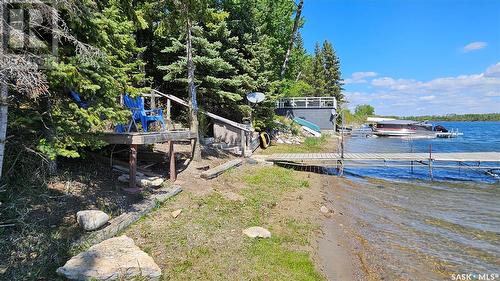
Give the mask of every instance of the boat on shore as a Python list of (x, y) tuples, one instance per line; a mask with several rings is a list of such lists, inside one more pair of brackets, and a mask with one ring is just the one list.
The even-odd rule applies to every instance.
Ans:
[(424, 138), (451, 138), (463, 135), (457, 131), (451, 129), (451, 131), (440, 125), (435, 126), (427, 121), (399, 120), (394, 119), (396, 120), (381, 120), (375, 123), (372, 127), (373, 131), (373, 135), (381, 137), (401, 137)]

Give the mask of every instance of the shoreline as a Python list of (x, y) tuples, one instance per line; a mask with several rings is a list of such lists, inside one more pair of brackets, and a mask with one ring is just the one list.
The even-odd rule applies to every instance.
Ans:
[(336, 195), (332, 190), (337, 183), (337, 179), (333, 178), (329, 179), (328, 176), (323, 176), (326, 183), (324, 190), (324, 203), (329, 209), (333, 211), (333, 214), (324, 218), (321, 224), (322, 233), (317, 238), (318, 247), (316, 254), (318, 258), (318, 265), (328, 280), (357, 280), (366, 279), (366, 273), (359, 270), (360, 264), (352, 248), (352, 242), (347, 236), (347, 231), (343, 229), (347, 222), (343, 217), (343, 212), (336, 207), (334, 202)]

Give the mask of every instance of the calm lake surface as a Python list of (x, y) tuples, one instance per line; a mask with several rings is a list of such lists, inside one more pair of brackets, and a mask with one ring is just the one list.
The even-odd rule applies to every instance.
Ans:
[[(474, 170), (433, 170), (434, 180), (430, 181), (428, 167), (416, 168), (412, 174), (409, 168), (346, 169), (347, 175), (357, 183), (355, 188), (348, 186), (341, 187), (343, 195), (339, 202), (353, 221), (352, 226), (359, 239), (365, 241), (381, 259), (379, 261), (384, 269), (381, 275), (389, 280), (450, 280), (453, 273), (500, 274), (500, 184), (499, 179)], [(430, 144), (433, 152), (461, 152), (500, 151), (500, 122), (432, 122), (450, 128), (458, 129), (465, 135), (452, 139), (418, 139), (410, 140), (391, 138), (370, 138), (353, 136), (346, 141), (345, 147), (347, 152), (428, 152)]]

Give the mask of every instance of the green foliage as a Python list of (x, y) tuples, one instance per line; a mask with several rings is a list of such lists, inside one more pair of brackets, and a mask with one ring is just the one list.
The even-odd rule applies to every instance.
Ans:
[(342, 93), (343, 87), (343, 81), (341, 77), (340, 61), (331, 43), (325, 40), (322, 50), (321, 54), (323, 55), (322, 59), (324, 67), (325, 89), (325, 95), (335, 97), (340, 102), (344, 102), (344, 97)]
[(439, 116), (439, 115), (416, 116), (400, 117), (395, 117), (393, 118), (421, 121), (431, 120), (436, 121), (500, 121), (500, 113), (490, 113), (488, 114), (452, 114)]
[[(344, 125), (361, 124), (365, 122), (368, 115), (364, 114), (366, 113), (363, 108), (359, 109), (356, 106), (357, 111), (353, 114), (350, 110), (346, 108), (342, 108), (340, 112), (339, 117), (337, 120), (337, 125), (340, 126), (342, 125), (342, 115), (344, 119)], [(365, 105), (369, 107), (365, 109), (369, 111), (370, 111), (369, 105)]]
[(273, 145), (262, 151), (261, 153), (267, 155), (275, 153), (310, 153), (323, 152), (327, 152), (331, 151), (332, 147), (328, 145), (332, 144), (329, 140), (330, 136), (326, 134), (322, 134), (321, 138), (311, 137), (307, 137), (302, 144), (298, 145), (294, 144), (287, 144)]
[(294, 81), (292, 80), (284, 80), (281, 85), (282, 85), (282, 90), (283, 96), (288, 97), (293, 97), (314, 96), (315, 94), (315, 90), (312, 85), (303, 80)]
[[(70, 6), (58, 8), (70, 34), (78, 41), (100, 51), (85, 57), (80, 55), (74, 44), (64, 40), (60, 43), (57, 57), (47, 61), (46, 76), (50, 93), (33, 100), (19, 95), (13, 100), (16, 110), (10, 111), (8, 132), (23, 138), (25, 145), (51, 159), (61, 156), (66, 157), (79, 157), (84, 149), (95, 149), (105, 145), (96, 138), (96, 133), (112, 129), (115, 124), (127, 122), (131, 113), (120, 105), (120, 95), (125, 93), (135, 96), (148, 91), (150, 87), (188, 100), (187, 82), (186, 27), (189, 22), (192, 27), (193, 60), (195, 68), (195, 81), (198, 105), (206, 110), (236, 121), (252, 116), (253, 124), (258, 131), (273, 126), (275, 100), (284, 96), (335, 96), (341, 100), (341, 83), (338, 57), (328, 41), (321, 47), (318, 43), (314, 57), (310, 55), (305, 50), (300, 32), (296, 36), (284, 80), (280, 80), (280, 70), (288, 47), (294, 20), (296, 5), (292, 0), (190, 0), (184, 1), (170, 0), (162, 1), (144, 0), (132, 2), (116, 0), (94, 1), (96, 0), (76, 1)], [(251, 109), (248, 105), (244, 95), (255, 90), (266, 94), (266, 101)], [(89, 105), (88, 109), (79, 107), (69, 96), (69, 90), (76, 90)], [(173, 109), (173, 117), (178, 121), (187, 121), (185, 109)], [(206, 129), (207, 120), (201, 120), (202, 134)], [(301, 19), (299, 27), (305, 22)]]
[[(65, 20), (72, 34), (76, 39), (98, 48), (103, 55), (97, 55), (92, 59), (76, 56), (75, 46), (63, 41), (60, 45), (58, 59), (47, 61), (48, 66), (45, 71), (50, 93), (45, 95), (34, 101), (18, 95), (16, 102), (23, 105), (11, 115), (9, 132), (17, 132), (17, 125), (31, 129), (21, 133), (26, 143), (30, 142), (29, 146), (43, 153), (47, 157), (54, 160), (57, 156), (70, 157), (79, 157), (81, 147), (97, 148), (103, 145), (92, 133), (102, 131), (119, 122), (125, 122), (130, 113), (120, 107), (119, 96), (124, 93), (135, 95), (143, 90), (137, 85), (146, 78), (140, 70), (143, 64), (137, 55), (144, 50), (137, 47), (134, 33), (136, 25), (124, 12), (122, 2), (113, 0), (96, 3), (90, 2), (81, 3), (82, 14), (63, 13)], [(88, 109), (80, 108), (69, 96), (69, 90), (76, 90), (89, 105)]]
[(361, 105), (357, 105), (355, 109), (355, 115), (360, 117), (362, 116), (366, 117), (369, 116), (374, 115), (375, 110), (373, 106), (367, 104), (363, 104)]
[[(282, 80), (280, 90), (282, 95), (286, 97), (315, 96), (327, 96), (336, 97), (339, 103), (345, 102), (343, 92), (343, 81), (341, 77), (340, 61), (332, 45), (329, 41), (325, 41), (322, 46), (318, 43), (316, 43), (313, 57), (308, 55), (303, 48), (300, 36), (292, 54), (292, 61), (291, 68), (288, 75), (289, 79)], [(292, 78), (289, 74), (293, 74)]]

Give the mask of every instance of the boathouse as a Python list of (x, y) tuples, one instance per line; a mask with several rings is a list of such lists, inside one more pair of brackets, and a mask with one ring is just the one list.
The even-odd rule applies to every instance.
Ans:
[(334, 122), (337, 111), (337, 102), (335, 97), (294, 97), (292, 98), (285, 98), (279, 99), (276, 103), (276, 114), (283, 116), (286, 116), (292, 119), (297, 117), (313, 123), (320, 127), (321, 130), (335, 130)]

